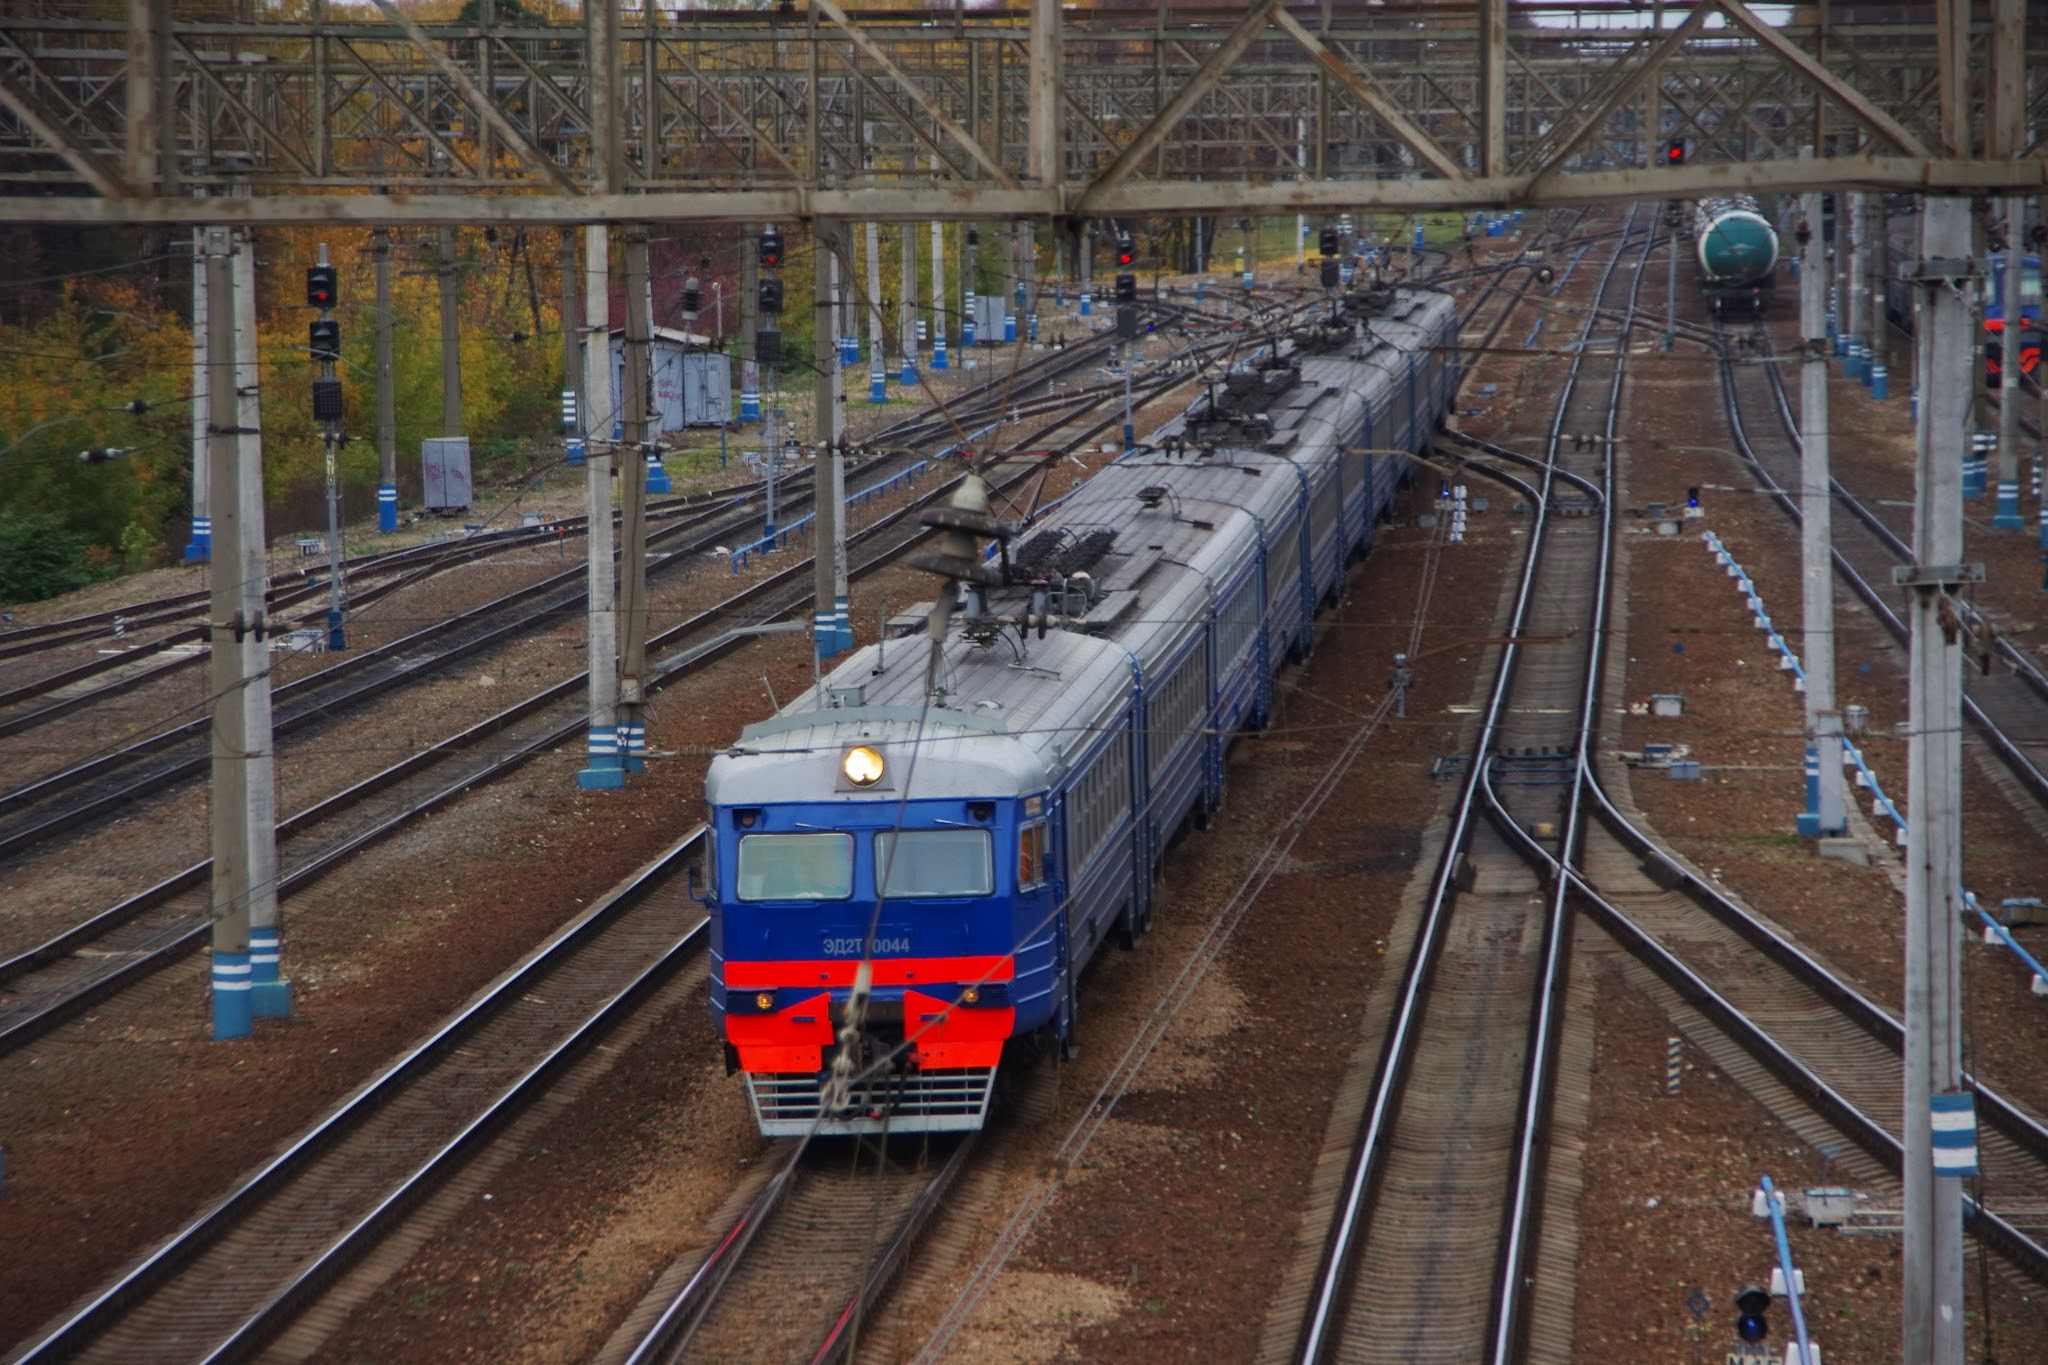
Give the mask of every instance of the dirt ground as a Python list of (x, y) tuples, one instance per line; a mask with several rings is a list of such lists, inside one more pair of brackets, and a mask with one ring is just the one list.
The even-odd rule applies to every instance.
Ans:
[[(1432, 661), (1418, 672), (1406, 719), (1386, 724), (1250, 912), (1033, 1231), (951, 1345), (952, 1360), (1234, 1360), (1260, 1357), (1267, 1306), (1288, 1270), (1332, 1095), (1358, 1044), (1394, 914), (1446, 784), (1429, 776), (1434, 758), (1457, 749), (1484, 636), (1525, 534), (1499, 498), (1458, 547), (1407, 519), (1386, 528), (1306, 667), (1284, 675), (1276, 724), (1232, 749), (1226, 818), (1169, 857), (1157, 930), (1135, 954), (1108, 953), (1084, 984), (1085, 1053), (1060, 1079), (1062, 1113), (1082, 1106), (1325, 764), (1385, 689), (1393, 653), (1420, 633)], [(648, 708), (649, 744), (664, 753), (621, 794), (577, 791), (581, 753), (564, 750), (471, 797), (289, 902), (286, 958), (298, 1009), (241, 1044), (208, 1042), (203, 969), (175, 968), (0, 1066), (8, 1183), (0, 1204), (0, 1319), (18, 1339), (226, 1189), (554, 927), (698, 818), (703, 756), (769, 707), (809, 682), (805, 641), (769, 638)], [(702, 996), (681, 992), (568, 1109), (541, 1124), (316, 1351), (326, 1360), (588, 1360), (667, 1261), (698, 1242), (737, 1177), (763, 1158), (736, 1081), (725, 1077)], [(1801, 706), (1697, 532), (1662, 537), (1631, 526), (1626, 697), (1610, 698), (1609, 745), (1629, 749), (1650, 735), (1690, 743), (1706, 769), (1701, 783), (1637, 782), (1636, 798), (1670, 842), (1895, 1006), (1902, 899), (1887, 869), (1821, 860), (1790, 832), (1803, 796)], [(1747, 1209), (1759, 1173), (1793, 1189), (1819, 1176), (1820, 1156), (1697, 1054), (1678, 1098), (1662, 1096), (1665, 1016), (1607, 954), (1585, 950), (1597, 1022), (1580, 1239), (1577, 1353), (1589, 1358), (1718, 1359), (1735, 1286), (1768, 1274), (1770, 1235)], [(1627, 500), (1674, 500), (1691, 483), (1747, 486), (1712, 427), (1711, 362), (1686, 348), (1633, 367)], [(1807, 1270), (1810, 1319), (1831, 1361), (1897, 1358), (1897, 1242), (1796, 1229), (1793, 1250)], [(2012, 960), (1973, 943), (1964, 950), (1972, 1066), (2041, 1111), (2043, 1011)], [(1966, 874), (1980, 895), (2043, 894), (2038, 838), (1968, 762)], [(1712, 494), (1705, 522), (1735, 548), (1789, 636), (1798, 628), (1796, 537), (1760, 497)], [(980, 1261), (993, 1227), (958, 1230), (909, 1276), (870, 1359), (906, 1359)], [(1842, 476), (1895, 481), (1911, 447), (1903, 397), (1881, 405), (1840, 384), (1833, 417)], [(1504, 443), (1534, 449), (1559, 361), (1542, 353), (1485, 362), (1497, 392), (1467, 424)], [(1900, 655), (1841, 604), (1843, 700), (1869, 705), (1878, 735), (1903, 711)], [(2048, 1335), (2038, 1298), (1993, 1275), (1989, 1314), (1971, 1274), (1972, 1357), (2022, 1359)], [(991, 1224), (1040, 1179), (1064, 1125), (1000, 1133), (985, 1192)], [(1972, 554), (2000, 565), (1981, 597), (2035, 648), (2042, 619), (2016, 543), (1973, 527)], [(188, 836), (140, 819), (125, 826), (126, 859), (171, 858)], [(863, 601), (911, 602), (929, 590), (893, 570), (861, 588)], [(1904, 746), (1872, 740), (1872, 762), (1902, 800)], [(1654, 693), (1684, 693), (1684, 718), (1654, 721), (1627, 708)], [(38, 895), (33, 878), (0, 883), (8, 915)], [(1698, 1339), (1684, 1301), (1694, 1288), (1713, 1301)]]

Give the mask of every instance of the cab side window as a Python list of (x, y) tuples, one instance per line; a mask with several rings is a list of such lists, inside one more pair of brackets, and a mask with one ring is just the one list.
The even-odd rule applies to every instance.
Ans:
[(1036, 821), (1020, 827), (1017, 885), (1020, 891), (1045, 884), (1048, 876), (1046, 857), (1048, 845), (1046, 822)]

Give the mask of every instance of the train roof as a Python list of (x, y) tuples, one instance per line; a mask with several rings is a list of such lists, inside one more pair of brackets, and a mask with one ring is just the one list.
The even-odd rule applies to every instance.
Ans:
[[(1045, 789), (1120, 717), (1137, 676), (1151, 677), (1197, 636), (1213, 596), (1229, 591), (1255, 561), (1261, 536), (1299, 502), (1308, 466), (1342, 457), (1341, 441), (1358, 430), (1374, 386), (1392, 383), (1394, 356), (1435, 342), (1454, 307), (1439, 291), (1393, 290), (1372, 311), (1370, 336), (1356, 333), (1336, 350), (1282, 362), (1269, 352), (1218, 381), (1215, 393), (1154, 436), (1175, 438), (1108, 464), (1009, 546), (1008, 579), (976, 590), (972, 610), (953, 614), (928, 702), (932, 643), (922, 631), (923, 609), (897, 619), (911, 633), (857, 650), (774, 718), (745, 728), (733, 749), (713, 759), (706, 780), (706, 800), (719, 805), (768, 805), (793, 799), (873, 801), (878, 791), (916, 799), (1017, 797)], [(882, 786), (851, 790), (839, 777), (844, 750), (861, 742), (883, 749), (889, 775)], [(1216, 404), (1255, 419), (1202, 424)]]

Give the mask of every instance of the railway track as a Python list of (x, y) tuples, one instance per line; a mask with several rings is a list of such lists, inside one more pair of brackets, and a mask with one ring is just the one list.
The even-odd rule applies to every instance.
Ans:
[(684, 890), (684, 865), (696, 855), (702, 829), (691, 833), (568, 926), (524, 964), (136, 1266), (43, 1331), (15, 1358), (23, 1362), (243, 1358), (261, 1348), (494, 1132), (542, 1095), (575, 1058), (629, 1022), (636, 1008), (702, 950), (705, 934), (701, 912)]
[[(1569, 922), (1560, 891), (1544, 883), (1509, 831), (1528, 827), (1555, 848), (1571, 847), (1595, 691), (1605, 602), (1611, 439), (1590, 444), (1567, 434), (1602, 430), (1610, 438), (1627, 345), (1626, 326), (1601, 338), (1598, 306), (1589, 311), (1552, 421), (1548, 457), (1527, 493), (1538, 517), (1507, 635), (1563, 640), (1556, 648), (1503, 647), (1479, 742), (1409, 957), (1370, 1094), (1348, 1131), (1352, 1148), (1341, 1190), (1331, 1209), (1318, 1272), (1298, 1326), (1295, 1354), (1302, 1360), (1518, 1359), (1524, 1273), (1540, 1190), (1533, 1157), (1541, 1142)], [(1621, 271), (1624, 256), (1649, 245), (1624, 231), (1597, 290), (1630, 297), (1642, 271)]]
[[(695, 953), (702, 940), (678, 927), (702, 920), (680, 889), (678, 868), (694, 853), (693, 835), (571, 927), (513, 979), (400, 1063), (325, 1125), (30, 1347), (26, 1359), (133, 1359), (141, 1342), (154, 1343), (143, 1352), (202, 1358), (249, 1353), (278, 1334), (341, 1272), (403, 1219), (405, 1209), (446, 1177), (480, 1139), (541, 1092), (552, 1076)], [(855, 574), (887, 562), (923, 535), (912, 508), (900, 509), (853, 548)], [(1072, 441), (1086, 440), (1122, 418), (1120, 410), (1073, 431), (1079, 419), (1070, 411), (1041, 429), (1042, 437), (1064, 428)], [(858, 1320), (862, 1295), (878, 1294), (886, 1280), (870, 1276), (837, 1315), (841, 1338)], [(678, 668), (701, 660), (738, 639), (729, 634), (683, 649)], [(766, 584), (785, 588), (794, 605), (806, 599), (801, 562)], [(997, 488), (1019, 489), (1035, 472), (1032, 465), (998, 474)], [(1147, 399), (1183, 381), (1177, 373), (1149, 381)], [(532, 1003), (544, 1004), (545, 1023), (533, 1023)], [(189, 929), (195, 944), (206, 929), (202, 918)], [(755, 608), (770, 615), (788, 608), (769, 603)], [(539, 975), (573, 969), (576, 978)], [(950, 480), (927, 496), (943, 497)]]
[[(278, 1193), (284, 1187), (239, 1193), (222, 1206), (244, 1210), (259, 1205), (297, 1209), (287, 1217), (299, 1255), (298, 1263), (256, 1287), (262, 1302), (238, 1319), (239, 1308), (215, 1309), (206, 1271), (184, 1271), (172, 1263), (184, 1253), (173, 1253), (172, 1247), (189, 1245), (198, 1259), (206, 1246), (241, 1246), (251, 1238), (258, 1244), (280, 1238), (241, 1221), (240, 1214), (181, 1237), (138, 1271), (138, 1277), (126, 1277), (39, 1344), (31, 1358), (130, 1358), (135, 1341), (163, 1342), (173, 1340), (162, 1333), (173, 1329), (151, 1322), (146, 1314), (162, 1312), (179, 1319), (210, 1314), (216, 1328), (226, 1325), (215, 1337), (220, 1346), (195, 1348), (193, 1353), (208, 1357), (216, 1349), (228, 1354), (245, 1354), (273, 1336), (340, 1271), (399, 1217), (405, 1206), (446, 1174), (437, 1156), (433, 1170), (421, 1165), (400, 1187), (386, 1179), (379, 1192), (375, 1178), (323, 1194), (316, 1184), (307, 1195)], [(859, 1319), (863, 1303), (881, 1288), (885, 1275), (868, 1273), (834, 1318), (842, 1330)], [(494, 1124), (505, 1121), (502, 1116), (469, 1120), (458, 1137), (441, 1143), (454, 1156)], [(456, 1043), (461, 1051), (481, 1051), (531, 1060), (534, 1044)], [(326, 1131), (292, 1148), (303, 1160), (346, 1139), (340, 1131)], [(343, 1216), (347, 1226), (323, 1233), (319, 1226), (331, 1211), (344, 1206), (351, 1211), (367, 1206), (371, 1211), (362, 1217)], [(423, 1103), (443, 1119), (464, 1107), (445, 1097)], [(460, 1094), (490, 1088), (491, 1082), (456, 1082)], [(564, 1041), (561, 1056), (589, 1045), (587, 1036), (582, 1042)], [(871, 1214), (875, 1195), (871, 1187), (863, 1192), (863, 1210)], [(535, 1075), (560, 1063), (545, 1059), (531, 1066)], [(676, 948), (662, 948), (663, 963), (682, 950), (680, 939)], [(906, 1243), (914, 1229), (885, 1240)], [(222, 1291), (228, 1299), (245, 1292), (246, 1286)], [(905, 1202), (915, 1207), (924, 1196), (906, 1197)], [(481, 1020), (459, 1026), (465, 1030), (483, 1026)], [(1161, 390), (1178, 381), (1175, 377), (1158, 383)], [(371, 1100), (371, 1108), (400, 1101)], [(671, 877), (677, 849), (667, 858)], [(245, 1280), (250, 1277), (234, 1272), (227, 1280)], [(205, 1339), (208, 1329), (201, 1327), (195, 1340)], [(831, 1350), (833, 1339), (828, 1333), (823, 1345)], [(1113, 417), (1097, 424), (1096, 430), (1117, 419)], [(445, 1043), (451, 1036), (446, 1032), (435, 1041)], [(172, 1354), (184, 1354), (182, 1347), (172, 1347)], [(654, 989), (635, 984), (633, 990)], [(126, 1312), (132, 1305), (139, 1317)], [(551, 984), (548, 994), (560, 993)], [(1020, 473), (1017, 483), (1030, 476)]]
[[(587, 719), (582, 702), (585, 676), (579, 672), (348, 789), (280, 822), (280, 896), (288, 895), (425, 814), (580, 734)], [(0, 962), (0, 1056), (8, 1053), (205, 944), (210, 920), (210, 861), (201, 861)], [(796, 611), (811, 595), (810, 560), (799, 557), (787, 567), (648, 640), (651, 689), (669, 687), (745, 642), (744, 629)], [(916, 523), (916, 510), (948, 494), (954, 479), (937, 479), (926, 491), (849, 536), (849, 572), (859, 577), (891, 561), (927, 534)], [(1031, 446), (1065, 432), (1070, 446), (1085, 443), (1122, 419), (1119, 408), (1089, 424), (1069, 408), (1027, 437)], [(1001, 496), (1021, 490), (1039, 468), (1033, 461), (996, 478), (991, 491)], [(1147, 401), (1184, 381), (1178, 372), (1152, 379), (1139, 391)]]
[(637, 1365), (696, 1359), (835, 1361), (854, 1358), (866, 1320), (978, 1149), (979, 1134), (944, 1140), (908, 1165), (880, 1145), (829, 1140), (789, 1141), (781, 1167), (699, 1260), (677, 1267), (630, 1317), (604, 1355)]
[[(0, 634), (0, 658), (35, 655), (63, 666), (17, 665), (15, 671), (37, 674), (0, 694), (0, 737), (75, 717), (87, 708), (189, 667), (205, 657), (200, 622), (208, 596), (203, 592), (184, 593)], [(995, 421), (1038, 415), (1072, 399), (1062, 392), (1033, 400), (1034, 391), (1062, 389), (1069, 375), (1091, 364), (1109, 345), (1105, 338), (1094, 338), (1038, 356), (960, 396), (956, 403), (894, 422), (864, 446), (877, 462), (915, 460), (920, 446), (945, 445)], [(352, 611), (441, 571), (586, 531), (588, 517), (576, 516), (541, 527), (486, 532), (461, 539), (357, 556), (346, 570)], [(718, 491), (650, 502), (651, 545), (688, 540), (697, 548), (745, 536), (746, 507), (760, 503), (766, 483), (757, 480)], [(271, 589), (272, 618), (292, 622), (291, 608), (302, 608), (296, 624), (324, 623), (327, 587), (318, 583)], [(810, 471), (800, 469), (777, 480), (789, 521), (800, 519), (810, 500)], [(324, 673), (360, 665), (361, 653), (325, 663)], [(118, 625), (125, 645), (116, 652), (101, 653)], [(85, 662), (64, 665), (66, 656), (90, 649)], [(561, 575), (560, 584), (573, 586), (575, 573)], [(856, 449), (854, 464), (868, 463)]]
[[(2009, 770), (2036, 823), (2048, 818), (2048, 680), (2035, 662), (2002, 638), (1994, 638), (1992, 648), (2001, 666), (1988, 672), (1964, 670), (1964, 710), (1976, 733)], [(1776, 364), (1734, 364), (1724, 351), (1721, 369), (1723, 395), (1737, 449), (1794, 526), (1801, 520), (1797, 503), (1788, 490), (1797, 487), (1800, 452), (1797, 423)], [(1830, 477), (1833, 502), (1848, 516), (1831, 518), (1834, 571), (1894, 639), (1905, 644), (1909, 633), (1894, 604), (1899, 600), (1890, 579), (1893, 568), (1913, 562), (1910, 547), (1881, 511), (1860, 500), (1839, 478)], [(1969, 617), (1977, 619), (1974, 610), (1961, 603)], [(1751, 349), (1768, 356), (1767, 345)]]

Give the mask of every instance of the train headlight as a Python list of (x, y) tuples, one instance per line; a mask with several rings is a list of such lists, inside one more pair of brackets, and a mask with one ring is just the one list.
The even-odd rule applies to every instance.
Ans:
[(883, 774), (885, 765), (883, 755), (871, 746), (861, 745), (848, 750), (842, 759), (842, 771), (847, 780), (856, 786), (867, 787), (879, 780)]
[(774, 1004), (774, 997), (772, 993), (764, 991), (756, 994), (754, 1002), (758, 1009), (765, 1012), (771, 1010)]
[(980, 993), (977, 987), (969, 986), (962, 991), (960, 998), (962, 1003), (968, 1005), (973, 1005), (978, 1003), (980, 999)]

